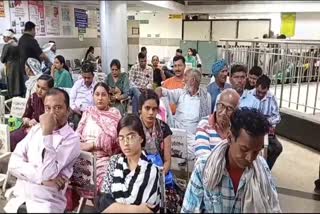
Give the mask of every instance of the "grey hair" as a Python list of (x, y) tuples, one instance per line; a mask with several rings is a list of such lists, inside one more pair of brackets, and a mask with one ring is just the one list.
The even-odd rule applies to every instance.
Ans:
[(198, 69), (197, 69), (190, 68), (186, 70), (185, 73), (190, 72), (191, 72), (192, 77), (194, 78), (196, 82), (200, 85), (201, 81), (202, 74), (201, 73)]

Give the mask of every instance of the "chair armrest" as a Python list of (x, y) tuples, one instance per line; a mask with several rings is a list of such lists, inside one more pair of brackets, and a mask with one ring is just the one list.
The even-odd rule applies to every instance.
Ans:
[(0, 155), (0, 160), (3, 159), (4, 159), (11, 156), (12, 152), (7, 152), (5, 153)]
[(4, 101), (5, 107), (5, 109), (6, 107), (9, 112), (11, 109), (8, 105), (8, 103), (12, 102), (12, 98)]

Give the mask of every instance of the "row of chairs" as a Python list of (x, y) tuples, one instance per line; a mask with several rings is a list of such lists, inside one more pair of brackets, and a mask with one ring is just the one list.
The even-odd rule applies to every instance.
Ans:
[[(10, 137), (9, 126), (5, 123), (9, 118), (11, 116), (18, 118), (22, 118), (25, 108), (27, 100), (26, 98), (16, 97), (5, 101), (4, 96), (0, 96), (0, 116), (2, 119), (2, 124), (0, 124), (0, 138), (1, 142), (0, 153), (0, 160), (5, 160), (9, 158), (11, 154), (10, 145)], [(172, 169), (175, 173), (177, 178), (186, 186), (188, 182), (191, 171), (192, 173), (193, 163), (189, 164), (187, 140), (187, 132), (182, 129), (177, 129), (173, 128), (171, 156), (172, 156)], [(89, 175), (82, 173), (75, 175), (80, 178), (89, 180), (88, 184), (84, 186), (71, 185), (67, 188), (72, 188), (78, 190), (85, 189), (92, 190), (96, 190), (96, 175), (95, 171), (96, 165), (96, 156), (91, 153), (82, 151), (79, 157), (79, 161), (86, 161), (90, 163), (85, 166), (90, 166), (87, 170), (91, 171)], [(12, 192), (12, 188), (6, 191), (7, 184), (10, 177), (8, 170), (6, 174), (0, 174), (0, 184), (2, 184), (2, 191), (6, 198), (10, 198)], [(163, 197), (161, 197), (161, 207), (165, 209), (165, 190), (164, 177), (161, 173), (161, 192)], [(88, 198), (81, 196), (77, 212), (78, 213), (82, 212)], [(266, 134), (264, 148), (261, 152), (265, 159), (267, 156), (268, 138)], [(183, 162), (188, 163), (183, 167), (178, 164)], [(10, 112), (9, 114), (5, 114), (6, 110)], [(70, 92), (70, 89), (64, 89), (69, 92)], [(11, 103), (11, 107), (9, 107), (9, 103)], [(75, 166), (75, 168), (79, 166)]]

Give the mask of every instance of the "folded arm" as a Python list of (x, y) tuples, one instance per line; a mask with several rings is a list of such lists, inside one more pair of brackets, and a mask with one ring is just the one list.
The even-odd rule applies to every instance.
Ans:
[(29, 148), (28, 142), (31, 142), (35, 140), (33, 137), (38, 129), (40, 127), (34, 127), (29, 133), (17, 146), (11, 157), (9, 165), (9, 169), (12, 174), (18, 178), (37, 184), (41, 184), (43, 181), (47, 181), (51, 179), (55, 179), (66, 166), (73, 167), (70, 163), (74, 162), (80, 153), (79, 138), (77, 137), (63, 141), (56, 150), (53, 146), (53, 135), (44, 136), (40, 139), (44, 145), (44, 149), (42, 152), (43, 159), (41, 164), (33, 164), (28, 161), (28, 152)]

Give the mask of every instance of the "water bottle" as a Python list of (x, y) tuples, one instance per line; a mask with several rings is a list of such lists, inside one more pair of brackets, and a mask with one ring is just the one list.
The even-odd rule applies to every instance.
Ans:
[(15, 118), (13, 118), (10, 114), (10, 118), (8, 120), (9, 130), (10, 132), (15, 130)]

